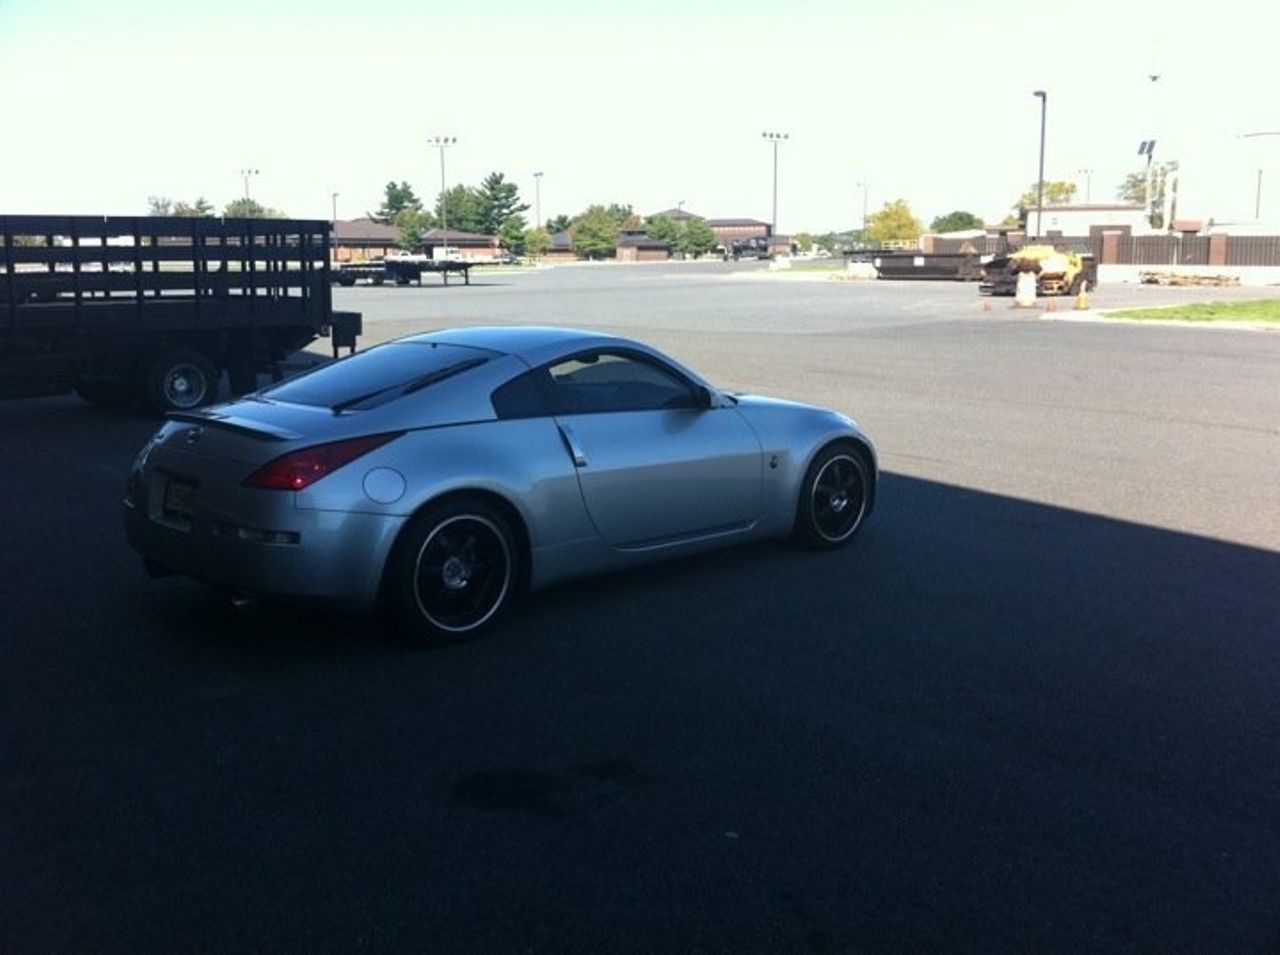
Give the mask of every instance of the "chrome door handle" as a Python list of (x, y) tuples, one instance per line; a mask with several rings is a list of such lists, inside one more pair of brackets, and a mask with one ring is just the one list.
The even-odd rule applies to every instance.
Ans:
[(578, 444), (572, 429), (565, 425), (558, 425), (561, 437), (576, 467), (585, 467), (589, 464), (587, 458)]

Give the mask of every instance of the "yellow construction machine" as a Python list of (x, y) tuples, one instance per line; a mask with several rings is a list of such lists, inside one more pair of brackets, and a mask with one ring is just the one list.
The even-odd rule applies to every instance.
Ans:
[(1036, 244), (1023, 246), (993, 258), (983, 266), (984, 277), (979, 287), (980, 294), (1015, 295), (1018, 273), (1033, 272), (1037, 279), (1037, 292), (1039, 296), (1077, 295), (1082, 291), (1092, 290), (1097, 285), (1097, 264), (1093, 254), (1058, 249), (1051, 245)]

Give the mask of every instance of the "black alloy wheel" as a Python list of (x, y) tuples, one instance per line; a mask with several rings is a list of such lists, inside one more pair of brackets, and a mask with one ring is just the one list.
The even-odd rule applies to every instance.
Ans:
[(826, 449), (818, 455), (807, 472), (801, 491), (796, 524), (796, 535), (804, 543), (817, 548), (830, 549), (847, 543), (861, 527), (872, 493), (870, 470), (863, 455), (846, 446), (837, 445)]
[(470, 637), (497, 618), (514, 596), (518, 576), (519, 558), (513, 534), (502, 515), (483, 503), (462, 501), (432, 509), (410, 529), (407, 545), (402, 550), (400, 568), (400, 615), (410, 629), (436, 639), (456, 641)]

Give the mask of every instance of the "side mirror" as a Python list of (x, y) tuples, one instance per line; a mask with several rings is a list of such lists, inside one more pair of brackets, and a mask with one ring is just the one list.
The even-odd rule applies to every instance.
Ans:
[(709, 410), (717, 406), (714, 396), (710, 389), (702, 385), (698, 385), (695, 390), (695, 408), (702, 410)]

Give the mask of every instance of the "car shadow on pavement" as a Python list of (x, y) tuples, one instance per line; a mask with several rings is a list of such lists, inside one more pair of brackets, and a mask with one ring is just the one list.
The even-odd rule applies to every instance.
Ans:
[[(615, 884), (696, 918), (707, 885), (721, 885), (745, 938), (791, 938), (793, 899), (804, 898), (805, 922), (841, 947), (912, 947), (1088, 948), (1100, 938), (1161, 948), (1236, 950), (1274, 948), (1280, 724), (1280, 554), (891, 473), (883, 474), (876, 511), (852, 546), (824, 554), (764, 543), (558, 587), (526, 598), (492, 633), (442, 652), (423, 652), (364, 617), (296, 604), (233, 610), (203, 585), (146, 577), (119, 527), (122, 474), (135, 450), (137, 425), (66, 405), (0, 417), (8, 546), (0, 550), (6, 662), (0, 684), (14, 769), (13, 827), (32, 834), (10, 861), (47, 873), (23, 890), (30, 949), (92, 938), (90, 922), (55, 924), (32, 914), (58, 910), (60, 884), (75, 885), (82, 906), (122, 925), (203, 925), (211, 944), (246, 937), (234, 915), (211, 923), (177, 876), (197, 866), (230, 898), (268, 821), (299, 834), (259, 860), (265, 885), (284, 884), (304, 867), (315, 899), (346, 898), (411, 948), (424, 924), (483, 918), (468, 891), (507, 885), (570, 941), (634, 914), (573, 904)], [(329, 843), (310, 835), (342, 819), (345, 846), (413, 845), (413, 878), (440, 885), (465, 872), (459, 896), (383, 895), (385, 851), (330, 857)], [(625, 865), (592, 866), (604, 833), (628, 851)], [(622, 767), (643, 786), (596, 780), (579, 766)], [(529, 936), (523, 908), (501, 927), (506, 949)], [(192, 829), (186, 813), (197, 797), (205, 813)], [(133, 851), (160, 831), (155, 854)], [(108, 877), (128, 857), (131, 879)]]

